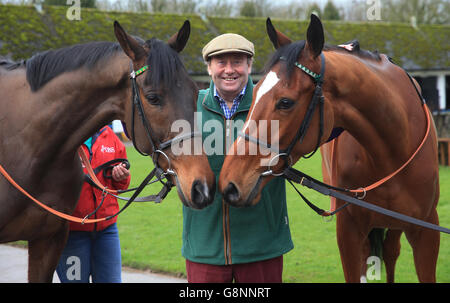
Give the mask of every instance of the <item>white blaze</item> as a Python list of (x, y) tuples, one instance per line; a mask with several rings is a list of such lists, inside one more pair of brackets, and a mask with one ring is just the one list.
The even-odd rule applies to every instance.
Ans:
[[(252, 111), (248, 117), (248, 121), (252, 120), (252, 115), (254, 110), (262, 96), (264, 95), (272, 89), (280, 80), (275, 72), (271, 71), (267, 74), (267, 75), (259, 89), (257, 93), (255, 101), (253, 105)], [(246, 123), (243, 128), (242, 132), (245, 133), (248, 126), (248, 123)], [(242, 138), (240, 137), (239, 136), (238, 140)]]

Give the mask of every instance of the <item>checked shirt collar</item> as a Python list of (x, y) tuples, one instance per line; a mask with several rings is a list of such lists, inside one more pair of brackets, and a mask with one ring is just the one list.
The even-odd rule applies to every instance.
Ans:
[(221, 107), (224, 113), (226, 119), (231, 119), (232, 116), (236, 111), (242, 99), (245, 94), (246, 89), (246, 85), (244, 87), (237, 97), (233, 100), (233, 104), (231, 108), (232, 109), (228, 108), (226, 101), (222, 98), (220, 96), (217, 91), (216, 87), (214, 87), (214, 95), (216, 99)]

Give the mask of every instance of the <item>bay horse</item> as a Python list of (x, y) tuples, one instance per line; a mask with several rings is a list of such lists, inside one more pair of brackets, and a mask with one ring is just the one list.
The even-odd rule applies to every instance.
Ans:
[[(128, 34), (116, 20), (114, 30), (118, 42), (93, 42), (40, 53), (25, 61), (16, 63), (6, 60), (0, 65), (0, 130), (0, 163), (12, 178), (34, 197), (51, 208), (70, 215), (75, 208), (84, 178), (77, 150), (81, 144), (103, 126), (116, 119), (125, 121), (127, 133), (132, 135), (137, 147), (142, 153), (153, 154), (153, 144), (169, 141), (177, 135), (171, 131), (171, 123), (177, 120), (184, 120), (193, 125), (198, 88), (188, 74), (178, 54), (187, 43), (190, 32), (189, 20), (166, 43), (155, 38), (146, 41)], [(28, 281), (33, 282), (50, 282), (68, 235), (68, 222), (40, 208), (0, 176), (0, 243), (27, 239), (29, 256)], [(215, 177), (203, 152), (198, 155), (175, 155), (169, 149), (164, 151), (167, 157), (156, 157), (155, 163), (165, 170), (170, 166), (173, 173), (168, 176), (176, 186), (181, 199), (186, 206), (202, 208), (211, 203), (215, 189)], [(136, 96), (151, 130), (147, 129), (139, 119), (132, 121), (132, 93)], [(130, 79), (131, 71), (140, 71), (141, 75), (135, 77), (135, 86)]]
[[(322, 147), (324, 180), (342, 188), (355, 189), (368, 186), (398, 170), (409, 159), (413, 159), (403, 169), (389, 180), (367, 192), (363, 200), (388, 209), (438, 225), (438, 215), (436, 208), (439, 197), (439, 183), (436, 130), (430, 120), (431, 126), (427, 132), (427, 115), (431, 120), (429, 111), (419, 96), (420, 89), (415, 81), (385, 55), (362, 51), (348, 51), (340, 47), (325, 46), (323, 26), (318, 17), (312, 15), (307, 31), (307, 40), (294, 42), (276, 29), (268, 18), (266, 26), (269, 38), (277, 50), (266, 66), (267, 71), (254, 89), (252, 106), (242, 132), (227, 154), (219, 180), (219, 189), (223, 194), (225, 201), (236, 207), (253, 205), (257, 203), (264, 185), (287, 166), (293, 164), (328, 141), (333, 131), (341, 128), (345, 130), (334, 144), (334, 164), (330, 161), (332, 157), (330, 145)], [(423, 228), (355, 206), (351, 205), (337, 213), (337, 240), (346, 282), (359, 282), (368, 254), (368, 236), (371, 231), (378, 228), (388, 229), (384, 241), (383, 252), (388, 282), (394, 282), (394, 268), (400, 249), (400, 236), (404, 232), (413, 250), (416, 271), (420, 282), (435, 282), (436, 264), (439, 250), (440, 236), (439, 232)], [(270, 153), (249, 155), (249, 148), (256, 143), (261, 146), (260, 141), (247, 139), (258, 136), (249, 126), (251, 122), (279, 120), (278, 146), (286, 153)], [(310, 104), (317, 97), (319, 101), (315, 111), (308, 111)], [(344, 202), (337, 199), (336, 208), (342, 206)], [(276, 139), (267, 139), (268, 147)], [(267, 165), (274, 173), (267, 174)], [(283, 159), (276, 163), (273, 158)], [(246, 151), (239, 154), (238, 150)]]

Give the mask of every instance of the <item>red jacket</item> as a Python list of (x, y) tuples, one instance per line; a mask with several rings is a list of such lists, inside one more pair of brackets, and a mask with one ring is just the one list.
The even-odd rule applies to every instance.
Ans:
[[(82, 145), (84, 151), (90, 160), (91, 165), (93, 169), (108, 161), (119, 158), (127, 158), (125, 147), (115, 134), (110, 127), (106, 126), (101, 129), (97, 134), (99, 134), (93, 143), (91, 152), (85, 144)], [(101, 202), (102, 198), (102, 191), (92, 186), (88, 183), (84, 182), (82, 188), (80, 197), (73, 215), (79, 217), (83, 218), (95, 210)], [(120, 209), (116, 198), (110, 195), (106, 195), (105, 199), (102, 205), (95, 214), (90, 217), (91, 219), (104, 217), (115, 214)], [(84, 224), (70, 222), (70, 230), (75, 231), (87, 231), (102, 230), (117, 221), (117, 217), (96, 223)], [(105, 186), (111, 189), (122, 190), (128, 188), (131, 177), (119, 182), (114, 181), (112, 178), (105, 178), (102, 170), (96, 174), (99, 181)], [(88, 173), (84, 167), (84, 173)]]

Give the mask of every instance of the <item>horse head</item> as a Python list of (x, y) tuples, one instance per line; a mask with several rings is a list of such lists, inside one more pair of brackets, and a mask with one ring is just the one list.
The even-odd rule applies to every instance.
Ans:
[[(317, 149), (329, 136), (333, 127), (333, 115), (331, 107), (323, 104), (330, 102), (322, 95), (322, 87), (325, 61), (322, 52), (324, 45), (324, 34), (322, 24), (316, 16), (312, 14), (307, 33), (307, 41), (293, 42), (284, 34), (276, 30), (269, 19), (266, 22), (268, 35), (276, 50), (266, 69), (266, 73), (254, 88), (252, 105), (242, 131), (230, 150), (225, 159), (219, 181), (219, 188), (223, 195), (226, 202), (238, 207), (254, 205), (259, 201), (262, 189), (273, 177), (281, 173), (287, 165), (293, 165), (301, 157)], [(261, 140), (262, 134), (267, 140)]]
[[(156, 167), (160, 168), (173, 184), (177, 185), (178, 193), (184, 205), (199, 209), (209, 205), (213, 200), (215, 189), (215, 178), (203, 151), (194, 152), (194, 140), (196, 136), (194, 118), (198, 89), (193, 81), (189, 76), (178, 54), (185, 46), (188, 40), (190, 32), (190, 22), (186, 21), (178, 32), (173, 35), (166, 43), (155, 38), (145, 41), (127, 34), (117, 21), (114, 24), (114, 31), (117, 39), (124, 52), (130, 58), (131, 88), (131, 102), (127, 102), (125, 108), (125, 130), (130, 134), (136, 149), (143, 154), (151, 156)], [(184, 145), (184, 153), (174, 152), (174, 146)], [(183, 125), (182, 133), (179, 133), (180, 128), (174, 125)]]

